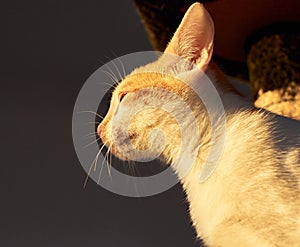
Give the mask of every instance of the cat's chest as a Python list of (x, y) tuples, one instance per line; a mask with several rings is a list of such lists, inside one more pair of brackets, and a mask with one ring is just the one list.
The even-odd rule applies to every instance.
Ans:
[(209, 235), (216, 227), (221, 222), (229, 215), (233, 207), (231, 201), (226, 193), (226, 189), (213, 175), (206, 183), (200, 183), (199, 175), (200, 173), (196, 172), (187, 176), (184, 185), (190, 206), (190, 213), (193, 223), (197, 230), (198, 234), (201, 234), (201, 237), (209, 237)]

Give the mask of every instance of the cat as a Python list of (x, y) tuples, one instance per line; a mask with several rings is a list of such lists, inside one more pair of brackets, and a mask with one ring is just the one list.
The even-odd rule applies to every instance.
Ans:
[[(159, 158), (171, 166), (178, 175), (186, 193), (190, 209), (190, 216), (198, 236), (209, 247), (250, 247), (300, 246), (300, 122), (271, 113), (263, 109), (258, 109), (237, 90), (211, 60), (213, 50), (214, 24), (209, 14), (202, 4), (196, 2), (188, 10), (161, 58), (154, 62), (136, 69), (119, 83), (113, 92), (109, 110), (97, 129), (98, 135), (113, 154), (121, 159), (128, 160), (131, 154), (130, 146), (142, 151), (153, 149), (155, 153), (149, 152), (149, 158), (156, 155), (157, 151), (161, 152)], [(201, 82), (193, 80), (203, 70), (216, 88), (224, 107), (226, 122), (226, 131), (222, 153), (214, 171), (204, 182), (199, 180), (209, 148), (212, 144), (212, 125), (203, 103), (191, 87), (193, 83), (201, 90)], [(190, 108), (197, 124), (199, 136), (188, 129), (192, 120), (191, 114), (177, 105), (174, 95), (182, 98)], [(181, 165), (186, 166), (185, 162), (197, 148), (196, 163), (182, 176)], [(182, 137), (178, 122), (185, 128), (189, 142), (181, 153), (180, 146)], [(158, 106), (167, 107), (169, 112), (155, 108), (146, 108), (153, 101)], [(176, 58), (168, 58), (167, 53), (182, 58), (190, 63), (179, 62)], [(136, 112), (134, 118), (127, 119), (131, 112)], [(148, 153), (143, 152), (144, 157)]]

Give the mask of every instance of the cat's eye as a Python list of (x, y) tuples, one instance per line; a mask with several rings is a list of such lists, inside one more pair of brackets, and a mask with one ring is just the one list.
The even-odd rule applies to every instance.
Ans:
[(120, 92), (119, 98), (120, 103), (121, 102), (127, 94), (127, 92), (123, 92), (121, 94)]

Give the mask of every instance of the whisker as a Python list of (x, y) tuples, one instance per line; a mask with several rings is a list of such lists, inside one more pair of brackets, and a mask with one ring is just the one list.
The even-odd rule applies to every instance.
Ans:
[(105, 145), (104, 144), (98, 152), (95, 158), (94, 167), (94, 171), (96, 171), (97, 166), (98, 158), (101, 153), (102, 150)]
[(97, 182), (97, 184), (99, 184), (101, 176), (102, 170), (104, 165), (105, 159), (106, 161), (107, 151), (106, 153), (102, 162), (102, 163), (99, 175)]
[[(105, 84), (109, 86), (110, 87), (111, 87), (115, 86), (116, 82), (115, 84), (115, 78), (114, 80), (111, 76), (110, 78), (113, 82), (114, 83), (109, 83), (105, 81), (98, 81), (95, 83), (101, 85)], [(108, 73), (110, 77), (111, 75), (112, 74), (107, 71), (102, 69), (101, 72), (106, 73), (108, 76)]]
[(81, 111), (76, 113), (92, 113), (99, 117), (99, 118), (103, 119), (105, 118), (96, 112), (92, 111)]
[(84, 138), (97, 135), (97, 132), (92, 132), (90, 133), (89, 133), (83, 136), (83, 138)]
[[(136, 161), (130, 161), (126, 164), (128, 164), (129, 174), (134, 177), (137, 177), (137, 175), (141, 175), (141, 174), (137, 168), (135, 162)], [(137, 192), (138, 198), (140, 194), (139, 191), (139, 190), (137, 186), (137, 183), (133, 182), (133, 183), (135, 190), (136, 194)]]
[(129, 166), (130, 161), (131, 160), (127, 161), (122, 160), (122, 164), (125, 174), (129, 175), (129, 176), (133, 175), (131, 173), (130, 164)]
[(97, 182), (97, 184), (99, 184), (102, 172), (104, 164), (103, 165), (103, 160), (102, 163), (100, 170), (99, 175)]
[(118, 81), (118, 78), (117, 77), (111, 68), (106, 64), (107, 65), (105, 65), (110, 72), (110, 75), (116, 80), (114, 81)]
[(99, 139), (100, 141), (100, 137), (97, 137), (99, 138), (95, 138), (97, 139), (88, 144), (82, 147), (85, 148), (86, 148), (97, 142)]
[(98, 135), (95, 131), (95, 133), (90, 133), (83, 136), (82, 139), (89, 139), (93, 137), (96, 137)]
[(106, 163), (109, 175), (110, 175), (110, 171), (107, 160), (110, 148), (111, 147), (109, 147), (106, 153), (104, 158)]
[(95, 135), (91, 136), (89, 136), (85, 137), (85, 140), (89, 140), (88, 139), (94, 138)]
[(89, 124), (100, 124), (102, 122), (89, 122), (85, 123), (86, 125)]
[(133, 182), (133, 183), (135, 190), (135, 191), (138, 196), (138, 198), (140, 198), (139, 194), (140, 196), (139, 190), (137, 186), (137, 183)]
[(87, 184), (88, 179), (90, 176), (91, 171), (94, 163), (95, 162), (97, 157), (100, 153), (100, 151), (98, 151), (95, 158), (92, 162), (90, 166), (89, 170), (87, 174), (84, 182), (84, 186), (83, 187), (85, 188)]
[(110, 149), (111, 151), (111, 146), (109, 146), (107, 153), (107, 160), (106, 161), (108, 162), (106, 162), (109, 175), (110, 179), (111, 177), (111, 164), (109, 163), (108, 154), (111, 155)]
[(83, 188), (85, 188), (87, 184), (89, 176), (91, 171), (92, 165), (91, 165), (89, 170), (84, 181)]
[[(102, 145), (102, 146), (99, 150), (99, 152), (103, 152), (102, 151), (105, 146), (105, 145), (107, 142), (106, 143)], [(94, 171), (96, 170), (96, 166), (97, 164), (95, 162)], [(98, 161), (98, 158), (97, 159)]]
[(86, 187), (88, 180), (89, 176), (90, 178), (91, 171), (94, 165), (94, 167), (96, 167), (98, 160), (99, 155), (100, 155), (103, 148), (105, 147), (106, 143), (104, 143), (97, 153), (95, 158), (92, 162), (91, 164), (88, 172), (84, 182), (84, 188)]
[(118, 74), (120, 78), (120, 80), (123, 80), (123, 76), (121, 74), (119, 69), (116, 64), (115, 64), (113, 60), (111, 61)]
[(140, 175), (138, 171), (133, 163), (129, 162), (128, 164), (130, 173), (132, 174), (129, 174), (135, 177), (137, 176), (135, 175)]
[(109, 85), (109, 86), (114, 88), (115, 89), (116, 88), (116, 84), (112, 84), (104, 82), (105, 84)]
[(107, 71), (103, 70), (100, 70), (107, 75), (112, 81), (112, 82), (116, 83), (120, 82), (119, 81), (116, 76)]
[(123, 75), (122, 79), (123, 77), (123, 80), (126, 76), (126, 72), (125, 67), (123, 63), (119, 57), (118, 59), (122, 67)]
[(97, 182), (97, 184), (99, 184), (102, 172), (104, 164), (103, 163), (102, 161), (102, 165), (100, 169), (99, 176)]
[[(112, 87), (116, 88), (116, 84), (120, 81), (118, 79), (110, 67), (104, 62), (103, 61), (102, 59), (101, 62), (101, 63), (105, 65), (108, 69), (110, 71), (107, 71), (103, 69), (101, 71), (105, 73), (110, 78), (113, 83), (113, 84), (108, 83), (104, 82), (107, 85), (111, 87)], [(111, 60), (110, 58), (106, 56), (107, 59), (110, 60)]]
[(112, 169), (112, 153), (113, 152), (109, 151), (110, 157), (110, 169)]
[(122, 80), (126, 77), (126, 73), (124, 65), (122, 61), (119, 57), (118, 55), (117, 57), (117, 54), (111, 50), (110, 50), (113, 55), (117, 58), (122, 67), (123, 76), (122, 77), (121, 76)]

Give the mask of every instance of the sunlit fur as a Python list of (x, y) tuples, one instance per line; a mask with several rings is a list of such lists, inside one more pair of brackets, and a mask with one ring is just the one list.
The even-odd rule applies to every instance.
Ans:
[[(251, 247), (300, 246), (300, 123), (256, 108), (236, 90), (214, 64), (210, 61), (213, 37), (213, 23), (203, 6), (195, 3), (188, 11), (184, 19), (167, 48), (167, 52), (179, 55), (191, 61), (208, 75), (217, 89), (224, 105), (226, 116), (226, 137), (220, 162), (213, 174), (203, 183), (199, 182), (200, 174), (211, 143), (211, 124), (203, 104), (192, 89), (182, 81), (189, 82), (191, 67), (187, 64), (167, 60), (163, 57), (156, 62), (136, 69), (117, 86), (113, 94), (109, 111), (103, 121), (98, 127), (98, 134), (116, 156), (126, 159), (127, 144), (131, 143), (135, 148), (144, 150), (150, 147), (150, 134), (154, 128), (162, 129), (167, 140), (164, 150), (159, 158), (171, 165), (179, 175), (182, 166), (188, 165), (183, 162), (196, 148), (200, 147), (196, 162), (188, 173), (181, 179), (190, 207), (190, 215), (198, 236), (210, 247)], [(191, 143), (186, 146), (183, 157), (177, 157), (182, 136), (177, 123), (179, 122), (187, 129), (192, 119), (184, 109), (178, 107), (176, 100), (162, 90), (171, 92), (181, 97), (190, 107), (195, 116), (200, 135), (196, 136), (192, 132), (188, 137)], [(128, 129), (123, 129), (122, 121), (127, 118), (130, 112), (145, 106), (154, 100), (161, 104), (168, 104), (172, 106), (172, 115), (158, 109), (149, 109), (134, 116)], [(141, 89), (152, 88), (162, 89), (150, 94)], [(119, 141), (118, 148), (111, 134), (113, 130)], [(127, 94), (120, 103), (120, 95)], [(161, 140), (158, 135), (156, 141), (159, 145)], [(116, 128), (112, 130), (112, 118)], [(199, 22), (207, 25), (195, 25)]]

